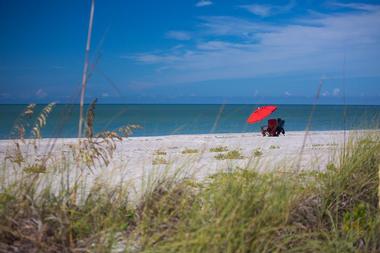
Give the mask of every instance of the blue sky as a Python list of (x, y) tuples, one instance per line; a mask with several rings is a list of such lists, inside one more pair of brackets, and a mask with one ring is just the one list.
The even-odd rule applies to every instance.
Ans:
[[(94, 26), (91, 53), (91, 72), (86, 98), (87, 102), (96, 97), (103, 103), (229, 103), (306, 103), (313, 102), (319, 82), (323, 80), (319, 102), (324, 103), (342, 103), (344, 96), (349, 103), (380, 104), (380, 1), (296, 1), (212, 0), (160, 1), (142, 0), (136, 1), (96, 0)], [(11, 0), (0, 0), (0, 103), (20, 103), (58, 101), (78, 103), (90, 6), (90, 1), (69, 0), (65, 1), (37, 0), (31, 1)]]

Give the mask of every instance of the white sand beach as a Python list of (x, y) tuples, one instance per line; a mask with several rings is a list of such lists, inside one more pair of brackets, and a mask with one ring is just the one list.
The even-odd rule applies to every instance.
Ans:
[[(118, 143), (112, 159), (108, 166), (99, 166), (86, 173), (89, 178), (100, 178), (110, 183), (118, 183), (122, 180), (131, 183), (138, 189), (142, 181), (153, 175), (159, 175), (166, 172), (180, 170), (183, 176), (192, 176), (200, 179), (215, 172), (250, 167), (261, 171), (277, 169), (282, 170), (294, 169), (323, 170), (329, 162), (338, 155), (344, 143), (344, 137), (348, 138), (362, 132), (346, 131), (315, 131), (307, 133), (303, 131), (287, 132), (285, 136), (275, 137), (263, 137), (258, 133), (211, 134), (197, 135), (179, 135), (148, 137), (129, 137)], [(77, 139), (41, 139), (38, 144), (38, 154), (49, 154), (56, 159), (64, 152), (68, 150), (68, 145), (77, 143)], [(15, 145), (13, 140), (0, 140), (0, 155), (3, 160)], [(229, 151), (238, 151), (241, 156), (236, 159), (217, 159), (216, 156), (224, 156)], [(23, 151), (31, 161), (34, 155), (32, 145), (21, 146)], [(223, 152), (212, 152), (214, 148), (222, 147)]]

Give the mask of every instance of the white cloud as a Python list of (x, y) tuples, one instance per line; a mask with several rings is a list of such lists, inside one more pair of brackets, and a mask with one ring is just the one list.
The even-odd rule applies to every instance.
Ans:
[(165, 51), (139, 54), (134, 57), (136, 61), (148, 64), (157, 64), (161, 71), (159, 73), (155, 72), (146, 81), (157, 84), (162, 83), (178, 83), (233, 78), (249, 78), (272, 74), (298, 73), (301, 71), (305, 73), (327, 73), (332, 74), (341, 73), (341, 68), (345, 54), (347, 60), (346, 71), (352, 75), (379, 75), (378, 69), (380, 56), (380, 10), (373, 7), (373, 10), (364, 12), (352, 12), (326, 15), (308, 16), (309, 23), (304, 22), (306, 19), (292, 21), (287, 24), (277, 25), (271, 25), (240, 18), (223, 16), (201, 18), (196, 47), (183, 47), (177, 50), (172, 49)]
[(190, 33), (182, 31), (170, 31), (166, 33), (166, 37), (172, 39), (174, 39), (182, 41), (190, 40), (191, 38), (191, 37)]
[(262, 17), (266, 17), (286, 12), (292, 9), (295, 4), (293, 0), (286, 5), (280, 5), (282, 6), (276, 5), (266, 5), (260, 4), (242, 5), (238, 7), (240, 7), (247, 10), (248, 11), (255, 15)]
[(238, 36), (244, 38), (254, 38), (258, 33), (265, 32), (269, 32), (274, 31), (279, 29), (279, 27), (274, 26), (261, 23), (257, 23), (243, 19), (234, 17), (226, 16), (214, 16), (210, 17), (205, 17), (201, 18), (202, 23), (200, 25), (201, 30), (204, 35), (229, 36)]
[(284, 95), (287, 96), (292, 96), (292, 95), (289, 91), (285, 91)]
[(259, 5), (253, 4), (255, 5), (242, 5), (241, 7), (256, 15), (260, 16), (265, 17), (269, 16), (271, 13), (271, 6), (263, 5)]
[(379, 7), (379, 6), (369, 4), (359, 3), (344, 3), (334, 2), (329, 4), (332, 6), (336, 6), (335, 7), (351, 9), (357, 10), (368, 11), (372, 11), (380, 8)]
[(230, 48), (238, 48), (242, 49), (245, 48), (249, 48), (249, 45), (234, 43), (227, 42), (221, 41), (206, 41), (208, 42), (199, 43), (197, 44), (197, 48), (203, 50), (222, 50)]
[(213, 4), (213, 2), (209, 0), (201, 0), (197, 2), (195, 6), (197, 7), (201, 7), (208, 6)]
[(323, 91), (321, 95), (324, 97), (330, 96), (328, 95), (331, 94), (327, 91)]
[(104, 92), (100, 95), (103, 97), (109, 97), (109, 93), (105, 92)]
[(334, 97), (335, 96), (340, 96), (341, 92), (342, 91), (338, 88), (335, 88), (332, 93)]
[[(157, 54), (153, 53), (141, 53), (143, 54), (138, 54), (135, 56), (135, 60), (136, 60), (139, 62), (150, 64), (165, 63), (171, 63), (179, 61), (181, 58), (178, 56), (168, 54), (164, 55)], [(127, 57), (122, 57), (125, 58), (129, 58)]]
[(38, 89), (35, 94), (38, 98), (45, 98), (47, 95), (47, 93), (42, 89)]

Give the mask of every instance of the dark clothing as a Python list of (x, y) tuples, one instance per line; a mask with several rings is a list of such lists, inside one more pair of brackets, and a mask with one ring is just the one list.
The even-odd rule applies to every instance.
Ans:
[(284, 136), (285, 134), (284, 126), (285, 122), (285, 121), (280, 118), (276, 119), (269, 119), (268, 121), (268, 125), (266, 126), (262, 126), (261, 128), (261, 132), (263, 136), (278, 136), (282, 133)]

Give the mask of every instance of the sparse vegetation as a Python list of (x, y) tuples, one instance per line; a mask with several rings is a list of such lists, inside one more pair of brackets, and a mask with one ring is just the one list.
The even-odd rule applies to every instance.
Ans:
[(197, 149), (191, 149), (187, 148), (183, 150), (182, 153), (183, 154), (195, 154), (199, 152), (199, 150)]
[(312, 144), (312, 147), (315, 148), (328, 147), (333, 147), (331, 148), (336, 147), (339, 145), (335, 143), (317, 144), (319, 143), (315, 144)]
[(221, 153), (215, 156), (216, 159), (219, 160), (226, 160), (239, 159), (243, 159), (244, 157), (239, 150), (232, 150), (225, 153)]
[(271, 149), (280, 149), (280, 146), (278, 145), (272, 145), (268, 148)]
[(262, 150), (259, 148), (258, 148), (254, 150), (253, 155), (255, 157), (261, 157), (263, 154)]
[(212, 148), (211, 147), (209, 151), (212, 152), (224, 152), (228, 151), (228, 150), (227, 146), (217, 146), (219, 147)]
[(164, 158), (160, 156), (157, 156), (156, 158), (155, 156), (152, 162), (152, 165), (164, 165), (168, 164), (168, 161)]
[(154, 154), (157, 155), (166, 155), (167, 153), (167, 152), (160, 150), (156, 150)]

